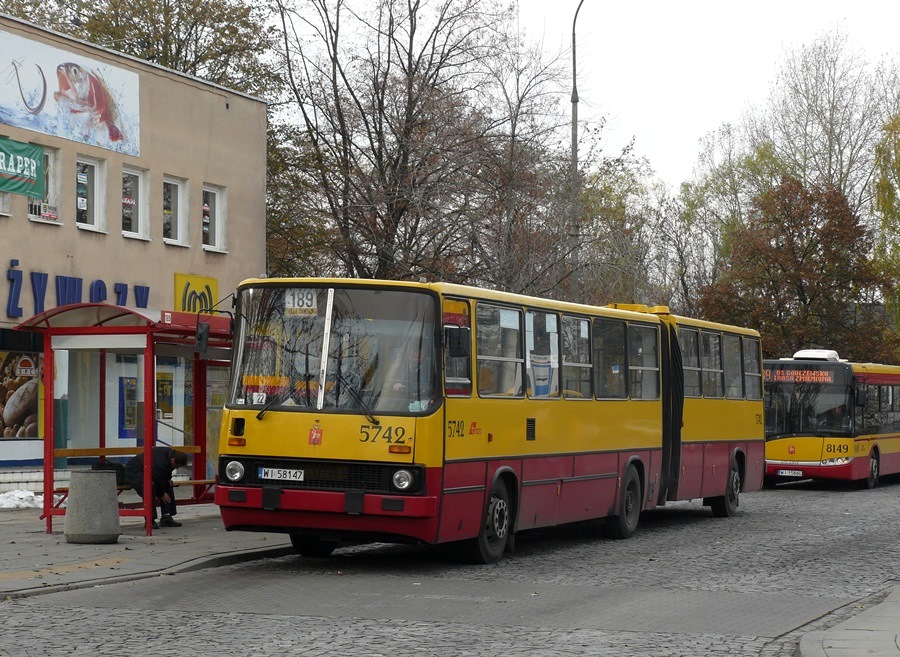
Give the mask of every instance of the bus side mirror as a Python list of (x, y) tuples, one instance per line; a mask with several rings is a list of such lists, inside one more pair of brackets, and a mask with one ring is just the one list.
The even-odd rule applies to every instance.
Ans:
[(454, 357), (470, 357), (470, 331), (467, 327), (451, 326), (445, 326), (445, 340), (448, 350), (449, 356)]
[(206, 353), (208, 346), (208, 342), (210, 330), (210, 325), (205, 322), (198, 322), (195, 339), (194, 350), (195, 353)]
[(856, 388), (855, 401), (856, 406), (865, 406), (867, 402), (867, 391), (864, 387)]

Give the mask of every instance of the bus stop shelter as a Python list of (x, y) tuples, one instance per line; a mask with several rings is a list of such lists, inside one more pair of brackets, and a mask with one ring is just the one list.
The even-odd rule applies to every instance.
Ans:
[[(191, 479), (176, 481), (176, 485), (191, 487), (192, 493), (178, 503), (211, 502), (214, 482), (215, 436), (218, 432), (216, 405), (221, 406), (220, 394), (215, 389), (210, 393), (209, 379), (212, 374), (220, 389), (226, 379), (232, 336), (229, 316), (213, 314), (136, 309), (106, 304), (88, 303), (55, 307), (20, 323), (16, 328), (43, 334), (42, 398), (43, 450), (43, 518), (48, 533), (52, 533), (52, 517), (66, 514), (62, 502), (68, 493), (68, 486), (57, 486), (57, 475), (70, 468), (126, 459), (144, 453), (144, 503), (119, 505), (119, 516), (143, 516), (148, 536), (152, 533), (152, 447), (164, 444), (192, 455)], [(209, 327), (207, 347), (203, 350), (196, 349), (197, 328), (201, 323)]]

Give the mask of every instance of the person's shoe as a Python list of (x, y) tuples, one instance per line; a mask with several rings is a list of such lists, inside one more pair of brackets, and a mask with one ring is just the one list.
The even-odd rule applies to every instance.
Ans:
[(159, 529), (160, 527), (160, 526), (155, 519), (151, 523), (151, 528), (154, 529)]
[(181, 527), (182, 523), (176, 521), (169, 515), (163, 515), (160, 521), (160, 525), (163, 527)]

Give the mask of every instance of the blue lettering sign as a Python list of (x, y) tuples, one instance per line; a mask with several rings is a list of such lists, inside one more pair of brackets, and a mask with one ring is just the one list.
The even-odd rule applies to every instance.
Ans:
[(43, 313), (49, 275), (47, 273), (39, 272), (32, 272), (30, 276), (34, 301), (34, 315)]
[(138, 308), (148, 308), (149, 294), (150, 290), (149, 286), (145, 286), (135, 285), (134, 287), (135, 303)]
[(107, 299), (107, 290), (105, 282), (101, 280), (96, 280), (91, 283), (89, 293), (89, 301), (92, 303), (101, 303)]
[(7, 306), (7, 316), (15, 318), (21, 317), (23, 313), (22, 309), (19, 305), (22, 283), (22, 272), (15, 269), (20, 263), (16, 258), (10, 261), (10, 268), (7, 273), (7, 277), (10, 281), (10, 288)]
[(79, 277), (60, 276), (56, 276), (57, 307), (82, 302), (82, 287), (83, 279)]
[(125, 283), (116, 282), (113, 287), (116, 297), (116, 304), (122, 306), (126, 306), (127, 302), (128, 285)]

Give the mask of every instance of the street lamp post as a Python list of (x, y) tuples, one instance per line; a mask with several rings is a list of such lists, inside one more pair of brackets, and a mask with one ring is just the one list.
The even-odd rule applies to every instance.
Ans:
[(578, 157), (577, 134), (577, 111), (578, 99), (576, 72), (576, 45), (575, 30), (578, 14), (584, 0), (580, 0), (573, 19), (572, 36), (572, 61), (573, 81), (571, 98), (572, 106), (572, 132), (571, 155), (571, 221), (572, 241), (573, 282), (579, 265), (578, 252), (580, 248), (580, 227), (578, 203), (579, 186), (578, 181)]

